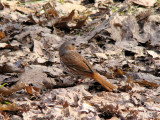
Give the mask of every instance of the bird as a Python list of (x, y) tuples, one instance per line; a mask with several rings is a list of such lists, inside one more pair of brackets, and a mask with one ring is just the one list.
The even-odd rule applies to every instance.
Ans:
[(109, 91), (114, 91), (116, 88), (116, 86), (109, 82), (105, 79), (97, 72), (93, 68), (91, 64), (82, 56), (78, 53), (76, 49), (76, 45), (74, 41), (72, 40), (68, 41), (66, 41), (59, 47), (59, 51), (60, 61), (66, 72), (70, 74), (70, 75), (75, 77), (90, 78), (95, 80), (100, 83), (103, 87)]

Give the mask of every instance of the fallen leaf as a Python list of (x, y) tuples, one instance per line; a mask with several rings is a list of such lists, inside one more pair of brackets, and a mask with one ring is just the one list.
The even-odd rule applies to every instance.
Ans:
[(30, 15), (28, 17), (33, 24), (36, 24), (36, 22), (33, 18), (32, 14), (28, 14)]
[(118, 87), (118, 91), (119, 90), (123, 92), (126, 92), (132, 90), (132, 87), (128, 85), (126, 85), (124, 86)]
[(99, 58), (107, 59), (107, 57), (105, 53), (95, 53), (95, 55)]
[(7, 43), (0, 43), (0, 48), (5, 48), (9, 45)]
[(48, 4), (43, 5), (43, 8), (45, 12), (46, 17), (49, 19), (51, 19), (51, 17), (58, 18), (59, 16), (58, 11), (55, 9), (56, 8), (49, 3), (46, 3)]
[(11, 87), (4, 87), (0, 88), (0, 93), (3, 95), (9, 95), (24, 88), (25, 86), (23, 83), (19, 82), (16, 83), (16, 84)]
[(55, 27), (64, 28), (68, 28), (68, 24), (67, 26), (68, 22), (70, 22), (71, 21), (75, 13), (74, 11), (76, 10), (72, 10), (72, 11), (68, 16), (64, 16), (59, 19), (55, 24)]
[(0, 39), (1, 41), (4, 37), (5, 39), (5, 33), (0, 31)]
[(149, 82), (145, 80), (141, 81), (137, 81), (134, 83), (137, 83), (141, 85), (142, 86), (149, 88), (158, 88), (160, 86), (158, 84), (151, 82)]
[(0, 102), (0, 109), (1, 113), (3, 111), (17, 111), (19, 109), (16, 103), (8, 104), (1, 104)]
[(34, 40), (34, 45), (33, 52), (34, 52), (36, 56), (42, 56), (43, 54), (43, 49), (44, 47), (42, 42), (37, 40)]
[(124, 71), (116, 67), (116, 68), (111, 69), (112, 73), (113, 71), (113, 76), (116, 77), (124, 77), (122, 76), (126, 73)]
[(24, 69), (19, 67), (12, 63), (4, 63), (3, 66), (0, 66), (0, 73), (14, 73), (12, 72), (19, 73), (23, 73), (24, 71)]
[(144, 6), (148, 7), (146, 6), (150, 7), (155, 5), (154, 4), (156, 3), (156, 0), (133, 0), (133, 3)]
[(63, 107), (64, 109), (68, 107), (69, 105), (67, 101), (63, 104)]
[(154, 58), (160, 58), (160, 55), (157, 53), (151, 50), (147, 50), (148, 54), (149, 54)]
[(70, 28), (74, 29), (81, 29), (82, 27), (82, 25), (83, 27), (88, 17), (83, 18), (85, 19), (80, 18), (76, 24), (77, 25)]
[(31, 86), (27, 85), (25, 88), (27, 92), (28, 93), (32, 95), (33, 95), (33, 92)]
[(32, 13), (35, 13), (36, 11), (29, 8), (25, 8), (24, 6), (20, 7), (21, 6), (16, 6), (15, 10), (20, 12), (23, 13), (27, 14), (28, 15)]

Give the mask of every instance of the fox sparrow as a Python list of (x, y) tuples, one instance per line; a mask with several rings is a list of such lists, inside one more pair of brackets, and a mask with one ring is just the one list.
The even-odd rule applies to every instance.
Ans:
[(73, 41), (67, 41), (65, 42), (60, 46), (59, 51), (60, 60), (62, 64), (67, 72), (74, 76), (79, 76), (92, 78), (93, 79), (100, 83), (101, 85), (107, 89), (107, 90), (112, 91), (117, 88), (113, 85), (113, 84), (102, 78), (100, 74), (99, 74), (95, 71), (90, 63), (76, 51), (75, 46), (75, 42)]

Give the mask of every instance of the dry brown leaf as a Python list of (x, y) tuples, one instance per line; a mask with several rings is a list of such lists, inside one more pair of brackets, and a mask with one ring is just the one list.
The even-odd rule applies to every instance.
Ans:
[(72, 20), (77, 24), (74, 26), (68, 26), (68, 23), (71, 22), (72, 19), (74, 15), (74, 9), (70, 14), (70, 15), (66, 17), (62, 17), (61, 19), (58, 23), (58, 25), (56, 22), (55, 26), (61, 28), (66, 28), (77, 29), (81, 29), (82, 27), (82, 25), (83, 27), (88, 17), (84, 17), (80, 18), (77, 20)]
[(28, 93), (32, 95), (33, 95), (33, 92), (31, 86), (26, 86), (25, 88), (27, 92)]
[(126, 85), (124, 86), (118, 87), (118, 91), (119, 90), (123, 92), (126, 92), (132, 90), (132, 87), (128, 85)]
[(6, 101), (4, 102), (10, 102), (10, 100), (6, 97), (2, 96), (2, 93), (0, 96), (0, 102)]
[(158, 84), (151, 82), (149, 82), (145, 80), (141, 81), (136, 81), (136, 83), (140, 84), (142, 86), (149, 88), (158, 88), (160, 86)]
[(58, 12), (55, 8), (55, 7), (50, 4), (50, 3), (46, 3), (48, 4), (43, 5), (43, 9), (45, 10), (45, 14), (48, 19), (50, 19), (53, 15), (54, 18), (58, 18), (59, 16)]
[(4, 87), (0, 88), (0, 93), (3, 95), (9, 95), (24, 88), (25, 87), (24, 83), (18, 82), (10, 88), (8, 87)]
[(136, 16), (136, 20), (139, 21), (143, 21), (141, 20), (146, 21), (147, 21), (151, 14), (151, 10), (146, 10), (148, 11), (144, 11), (140, 13)]
[(75, 10), (72, 10), (70, 14), (68, 16), (64, 16), (60, 18), (62, 19), (59, 21), (63, 22), (67, 22), (67, 23), (72, 20), (73, 17), (75, 13)]
[[(40, 90), (41, 89), (34, 86), (31, 86), (27, 84), (27, 86), (25, 88), (28, 94), (33, 95), (38, 95)], [(33, 92), (33, 90), (34, 90), (34, 91)]]
[(0, 39), (1, 41), (4, 37), (5, 39), (5, 33), (0, 31)]
[(24, 88), (25, 88), (25, 84), (21, 82), (18, 82), (10, 88), (10, 91), (14, 92), (19, 91)]
[(38, 94), (40, 90), (41, 89), (34, 86), (32, 87)]
[(0, 73), (15, 73), (13, 72), (18, 73), (23, 73), (24, 71), (24, 69), (22, 68), (17, 67), (15, 64), (9, 63), (4, 63), (3, 66), (0, 66)]
[(75, 13), (73, 9), (72, 11), (68, 16), (64, 16), (59, 19), (55, 24), (55, 27), (64, 28), (68, 28), (68, 24), (67, 26), (68, 22), (70, 22), (71, 21)]
[(0, 89), (0, 93), (3, 95), (8, 95), (12, 93), (13, 92), (8, 89), (10, 88), (3, 87), (1, 88)]
[(28, 17), (33, 24), (36, 24), (36, 22), (33, 18), (32, 14), (31, 13)]
[(36, 11), (29, 8), (22, 7), (16, 6), (15, 10), (20, 12), (23, 13), (27, 14), (28, 15), (32, 13), (35, 13)]
[(19, 109), (16, 103), (8, 104), (1, 104), (0, 102), (0, 109), (1, 113), (3, 111), (15, 111), (19, 110)]
[(134, 83), (134, 81), (131, 75), (129, 75), (127, 79), (127, 83), (132, 83), (130, 84)]
[(116, 67), (116, 68), (111, 69), (112, 73), (113, 71), (113, 76), (116, 77), (123, 77), (124, 73), (125, 75), (124, 71)]
[(82, 25), (83, 27), (88, 17), (86, 17), (83, 19), (80, 18), (76, 24), (77, 25), (70, 28), (74, 29), (81, 29), (82, 27)]
[(64, 109), (68, 107), (69, 105), (67, 101), (63, 104), (63, 107)]

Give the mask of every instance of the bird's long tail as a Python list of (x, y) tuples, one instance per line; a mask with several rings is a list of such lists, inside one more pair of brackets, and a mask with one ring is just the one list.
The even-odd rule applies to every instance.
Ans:
[(109, 82), (103, 78), (102, 78), (100, 74), (99, 76), (99, 74), (95, 72), (93, 75), (93, 79), (94, 79), (98, 82), (104, 87), (108, 90), (110, 91), (114, 91), (112, 90), (116, 89), (116, 86)]

